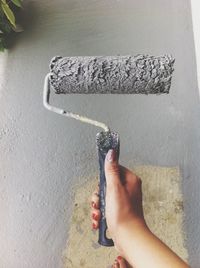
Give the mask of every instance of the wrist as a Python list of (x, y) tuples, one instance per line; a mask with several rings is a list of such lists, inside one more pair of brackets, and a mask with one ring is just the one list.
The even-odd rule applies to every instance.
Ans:
[(119, 225), (118, 227), (117, 234), (115, 238), (116, 247), (125, 258), (127, 251), (127, 250), (129, 246), (129, 241), (131, 240), (133, 244), (135, 240), (136, 244), (138, 236), (143, 235), (145, 234), (143, 233), (149, 233), (150, 231), (144, 219), (139, 218), (135, 218), (131, 220)]
[(135, 217), (131, 219), (130, 220), (119, 224), (118, 231), (121, 236), (126, 235), (131, 235), (131, 236), (138, 232), (142, 230), (143, 231), (149, 231), (149, 229), (146, 223), (144, 218), (139, 217)]

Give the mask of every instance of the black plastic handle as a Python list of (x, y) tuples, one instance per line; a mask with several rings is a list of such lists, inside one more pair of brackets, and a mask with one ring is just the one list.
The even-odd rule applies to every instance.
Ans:
[(107, 226), (105, 214), (105, 208), (106, 182), (104, 167), (105, 159), (107, 153), (109, 149), (114, 149), (116, 153), (116, 155), (119, 159), (119, 137), (117, 133), (111, 132), (105, 133), (107, 132), (102, 132), (97, 134), (97, 144), (99, 161), (100, 175), (100, 181), (99, 185), (100, 195), (100, 206), (101, 218), (99, 224), (99, 236), (98, 243), (101, 245), (109, 247), (114, 246), (114, 243), (112, 239), (108, 238), (107, 237)]

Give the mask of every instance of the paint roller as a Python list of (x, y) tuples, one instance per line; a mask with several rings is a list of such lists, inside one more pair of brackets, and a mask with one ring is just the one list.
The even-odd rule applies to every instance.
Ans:
[(65, 57), (57, 56), (53, 58), (50, 63), (50, 72), (46, 75), (44, 83), (43, 100), (44, 106), (49, 110), (64, 116), (73, 118), (82, 122), (91, 124), (104, 130), (96, 134), (96, 145), (98, 153), (100, 177), (99, 190), (101, 218), (99, 224), (99, 237), (98, 241), (100, 245), (107, 246), (114, 246), (113, 240), (107, 237), (107, 227), (105, 213), (105, 205), (106, 183), (104, 168), (105, 157), (109, 149), (114, 149), (119, 159), (120, 142), (118, 133), (111, 131), (109, 127), (105, 124), (89, 118), (54, 106), (50, 104), (50, 98), (51, 88), (57, 94), (168, 94), (170, 89), (174, 62), (174, 58), (170, 55), (165, 55), (158, 57), (146, 55), (139, 55), (135, 56), (109, 56)]

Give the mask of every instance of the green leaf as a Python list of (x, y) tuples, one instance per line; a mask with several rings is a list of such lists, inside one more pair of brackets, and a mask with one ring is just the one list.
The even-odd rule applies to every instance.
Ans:
[(19, 0), (11, 0), (13, 3), (14, 4), (19, 7), (21, 7), (21, 1)]
[(12, 11), (8, 5), (9, 4), (6, 4), (2, 3), (1, 6), (7, 18), (14, 27), (16, 27), (15, 21), (15, 17)]
[(1, 23), (0, 21), (0, 31), (1, 31), (6, 34), (8, 34), (12, 31), (12, 27), (10, 23), (6, 22), (8, 23)]

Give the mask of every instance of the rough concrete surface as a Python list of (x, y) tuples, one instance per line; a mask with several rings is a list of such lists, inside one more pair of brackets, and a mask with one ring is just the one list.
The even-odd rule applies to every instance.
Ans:
[(184, 226), (187, 236), (187, 245), (190, 263), (193, 268), (198, 268), (200, 264), (200, 232), (199, 228), (200, 216), (199, 204), (200, 200), (199, 160), (200, 146), (200, 105), (196, 74), (196, 68), (190, 6), (190, 0), (151, 1), (147, 0), (136, 1), (128, 0), (86, 0), (30, 1), (25, 2), (24, 14), (22, 19), (25, 31), (17, 35), (12, 48), (7, 55), (0, 55), (1, 59), (0, 98), (0, 177), (0, 263), (2, 268), (50, 268), (61, 267), (62, 252), (66, 245), (70, 216), (73, 208), (72, 187), (79, 183), (84, 183), (84, 179), (98, 170), (95, 143), (97, 129), (46, 111), (42, 105), (42, 97), (43, 79), (47, 72), (50, 59), (55, 55), (74, 56), (145, 54), (160, 55), (167, 53), (172, 54), (176, 60), (170, 95), (164, 96), (117, 95), (113, 96), (96, 95), (90, 96), (57, 96), (51, 100), (55, 105), (103, 121), (120, 134), (121, 146), (121, 163), (125, 165), (130, 158), (134, 165), (179, 166), (183, 177), (182, 188), (186, 216)]

